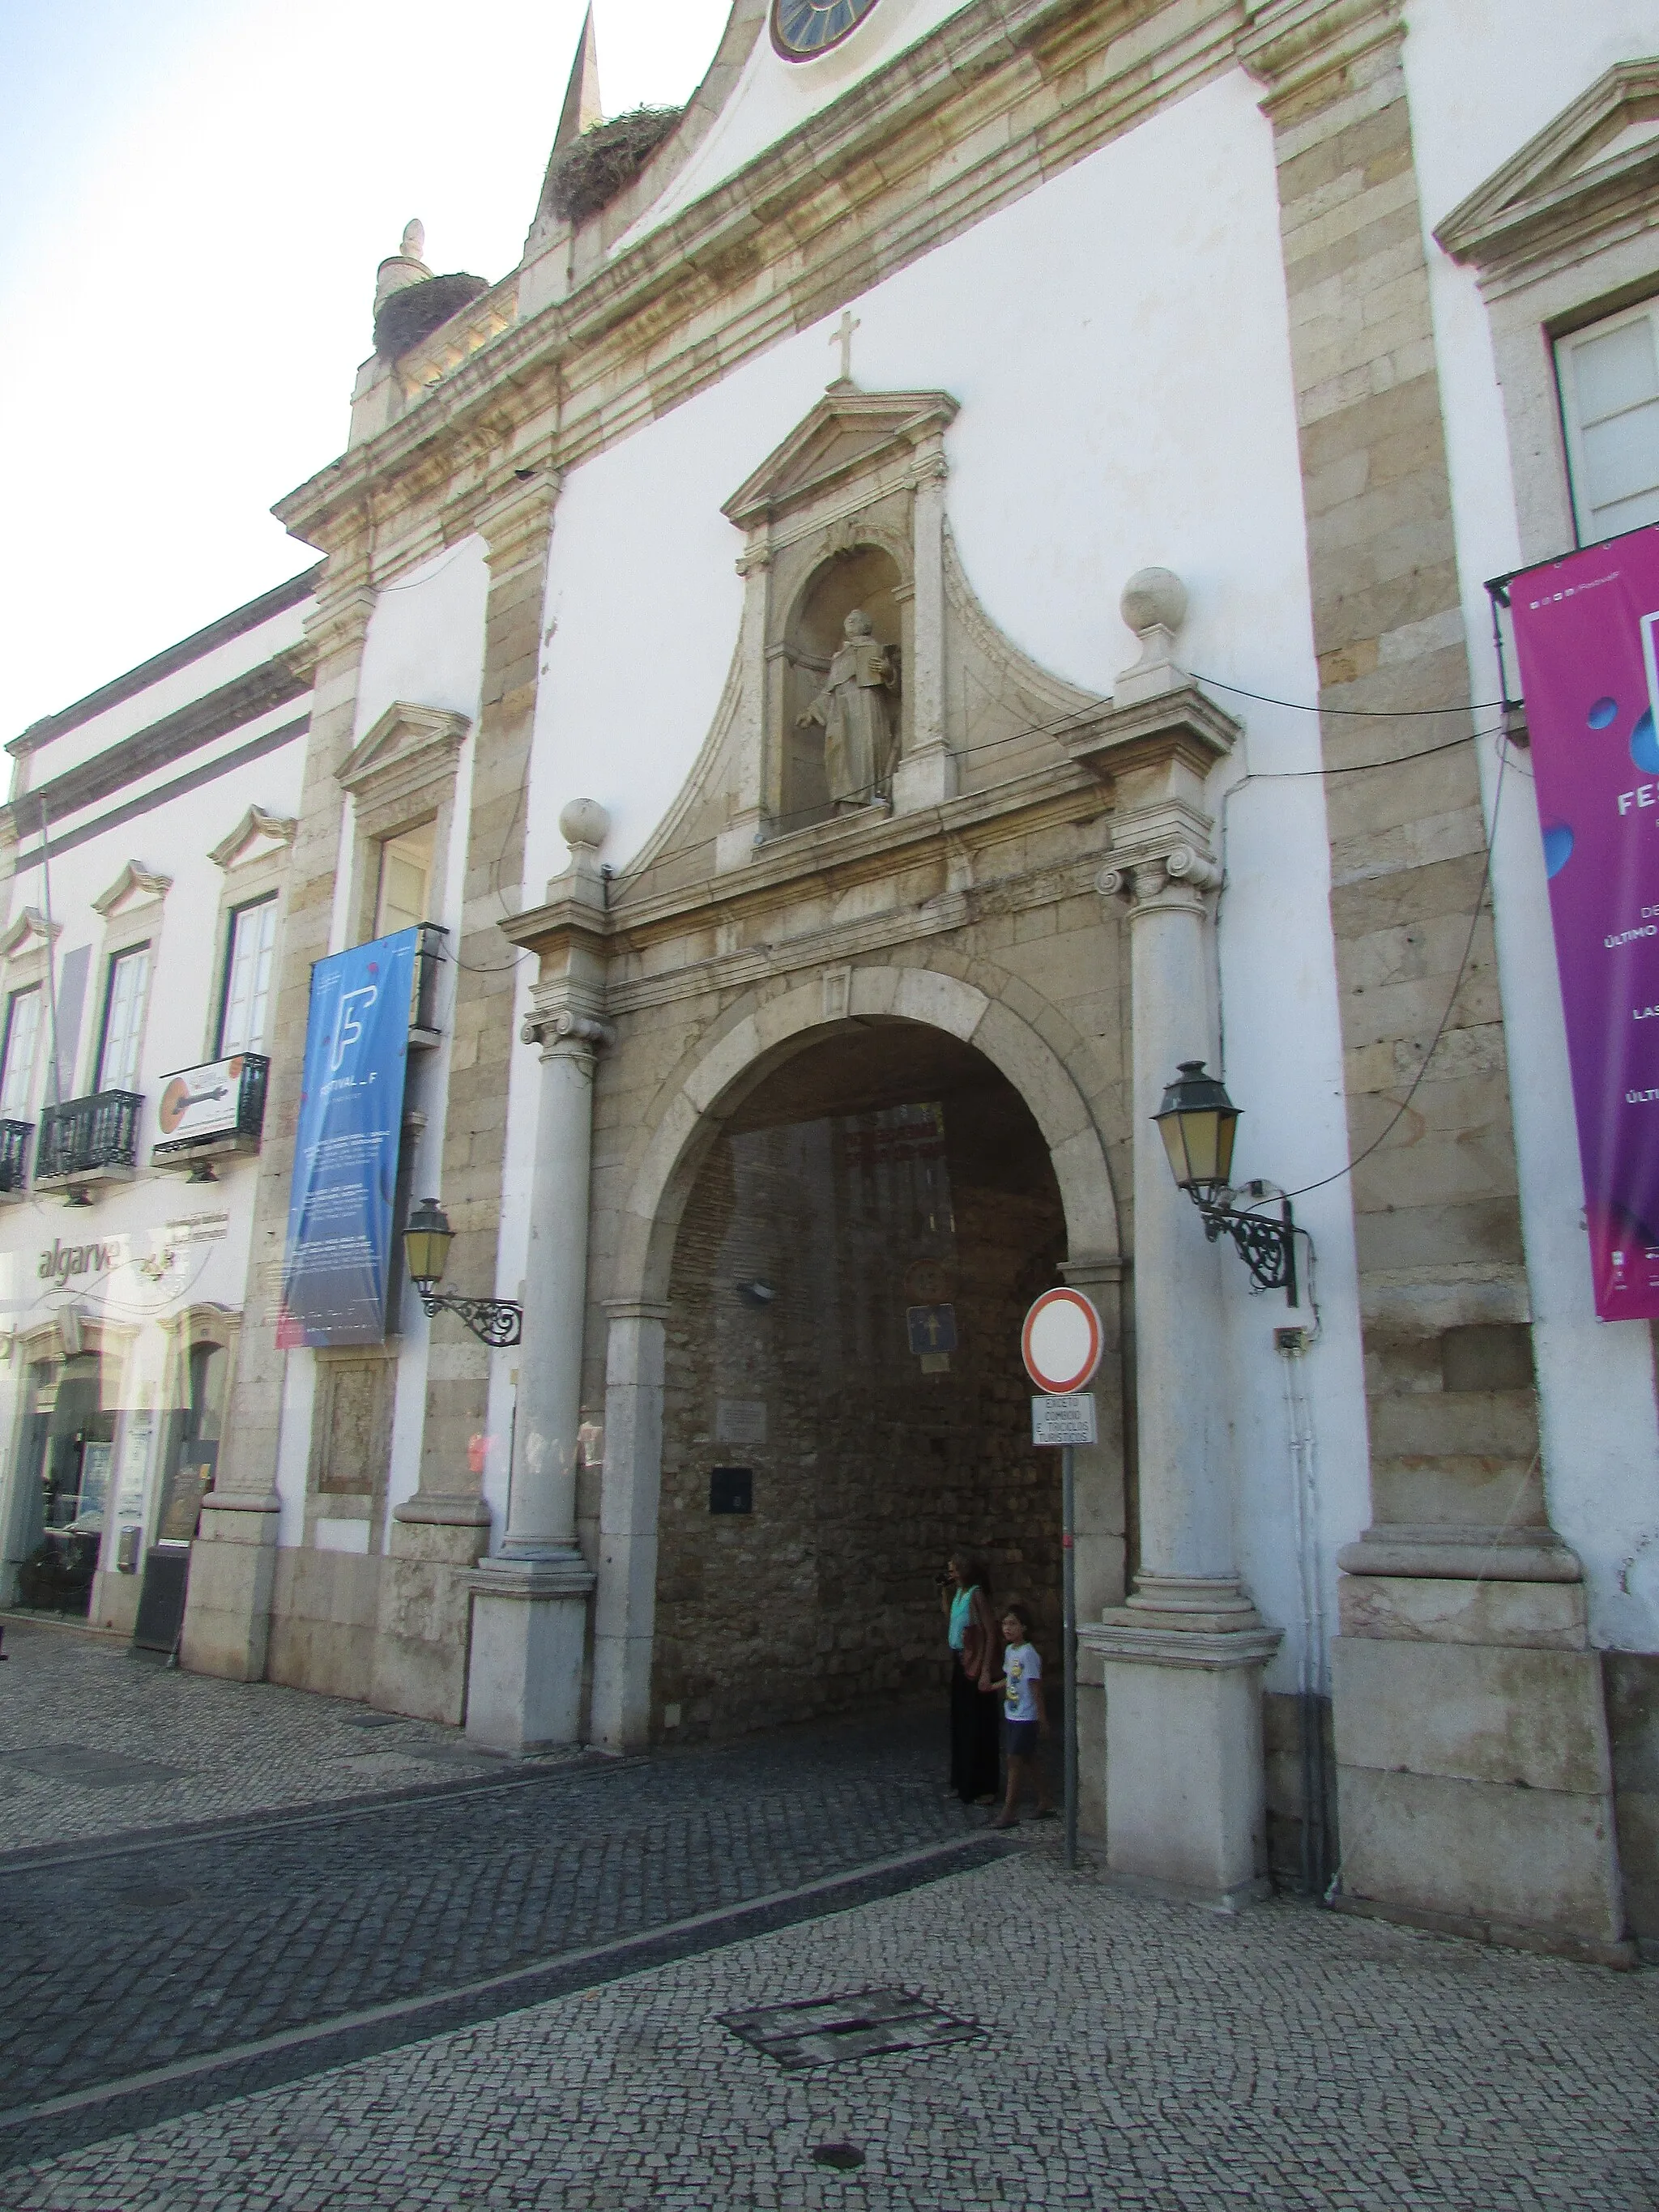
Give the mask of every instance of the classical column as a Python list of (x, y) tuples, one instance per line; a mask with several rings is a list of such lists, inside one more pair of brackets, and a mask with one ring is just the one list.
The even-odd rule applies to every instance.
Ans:
[(648, 1741), (662, 1449), (662, 1411), (667, 1304), (623, 1298), (605, 1303), (608, 1319), (604, 1476), (601, 1492), (599, 1581), (595, 1603), (592, 1741), (618, 1752)]
[[(472, 1639), (468, 1679), (467, 1735), (494, 1747), (517, 1753), (579, 1740), (588, 1599), (595, 1577), (576, 1543), (575, 1491), (580, 1454), (582, 1352), (586, 1304), (595, 1056), (611, 1033), (596, 1014), (595, 960), (574, 927), (566, 961), (537, 986), (522, 1038), (540, 1047), (540, 1076), (513, 1466), (507, 1523), (499, 1553), (481, 1562), (472, 1576)], [(574, 801), (560, 817), (573, 856), (567, 873), (550, 888), (565, 908), (603, 929), (604, 885), (596, 855), (610, 823), (604, 809), (591, 801)]]
[(1221, 1257), (1173, 1176), (1152, 1117), (1181, 1061), (1211, 1060), (1213, 902), (1222, 872), (1209, 848), (1204, 777), (1231, 744), (1231, 726), (1194, 691), (1170, 658), (1187, 598), (1175, 576), (1157, 569), (1134, 578), (1124, 593), (1124, 617), (1142, 638), (1142, 659), (1117, 683), (1112, 712), (1083, 748), (1098, 769), (1114, 769), (1113, 865), (1099, 878), (1103, 896), (1127, 901), (1131, 942), (1136, 1364), (1140, 1561), (1135, 1592), (1080, 1635), (1103, 1662), (1106, 1695), (1108, 1864), (1117, 1878), (1166, 1893), (1228, 1901), (1253, 1892), (1266, 1873), (1261, 1708), (1261, 1669), (1279, 1643), (1242, 1589), (1233, 1554), (1233, 1451), (1215, 1348), (1222, 1334)]

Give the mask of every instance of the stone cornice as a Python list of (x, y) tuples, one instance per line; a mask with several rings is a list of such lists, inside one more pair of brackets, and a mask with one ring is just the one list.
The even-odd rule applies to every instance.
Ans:
[[(327, 547), (361, 525), (372, 501), (379, 526), (397, 509), (440, 495), (464, 466), (478, 470), (480, 499), (505, 461), (539, 459), (556, 423), (556, 463), (568, 469), (620, 440), (752, 357), (986, 216), (1232, 66), (1243, 0), (1122, 0), (1108, 9), (1076, 0), (975, 0), (914, 47), (594, 273), (575, 293), (507, 330), (463, 362), (403, 416), (278, 502), (274, 511), (296, 538)], [(755, 270), (771, 266), (788, 277), (770, 292), (756, 288)], [(957, 165), (954, 155), (968, 144), (983, 149), (977, 161)], [(467, 521), (459, 507), (447, 525), (453, 535)], [(879, 234), (884, 248), (872, 267), (870, 240)]]
[(1229, 754), (1242, 733), (1242, 725), (1208, 698), (1194, 683), (1188, 682), (1176, 689), (1119, 707), (1109, 706), (1064, 737), (1064, 742), (1073, 758), (1097, 775), (1116, 780), (1138, 770), (1168, 762), (1184, 768), (1200, 779)]
[(541, 951), (576, 927), (602, 933), (611, 950), (635, 949), (727, 914), (785, 908), (814, 895), (840, 896), (860, 880), (885, 880), (897, 870), (939, 854), (974, 829), (994, 827), (999, 838), (1026, 834), (1049, 824), (1091, 818), (1103, 811), (1099, 787), (1068, 764), (1057, 763), (987, 792), (964, 794), (941, 805), (896, 815), (872, 807), (862, 815), (839, 818), (766, 842), (748, 866), (653, 895), (617, 899), (604, 915), (568, 900), (548, 903), (496, 924), (512, 942)]

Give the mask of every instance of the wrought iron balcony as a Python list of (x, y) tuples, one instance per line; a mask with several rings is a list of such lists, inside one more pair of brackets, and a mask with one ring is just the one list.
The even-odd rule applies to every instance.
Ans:
[(268, 1055), (243, 1053), (164, 1077), (157, 1111), (161, 1134), (152, 1148), (151, 1161), (157, 1165), (185, 1165), (206, 1154), (256, 1149), (262, 1131), (270, 1063)]
[(42, 1109), (34, 1174), (37, 1186), (117, 1178), (130, 1175), (135, 1167), (143, 1096), (123, 1091), (108, 1091)]
[(22, 1194), (27, 1188), (29, 1144), (33, 1133), (33, 1122), (0, 1120), (0, 1196), (14, 1196)]

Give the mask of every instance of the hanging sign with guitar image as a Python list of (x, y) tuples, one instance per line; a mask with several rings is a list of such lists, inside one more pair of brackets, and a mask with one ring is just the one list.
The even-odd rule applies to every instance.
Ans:
[(163, 1085), (157, 1103), (157, 1136), (164, 1144), (234, 1132), (238, 1119), (243, 1058), (239, 1055), (175, 1073)]

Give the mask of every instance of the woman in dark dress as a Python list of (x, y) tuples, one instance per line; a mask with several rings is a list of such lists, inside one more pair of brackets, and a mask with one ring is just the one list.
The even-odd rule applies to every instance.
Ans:
[(964, 1803), (994, 1802), (999, 1786), (999, 1705), (991, 1686), (998, 1657), (997, 1631), (988, 1579), (981, 1563), (967, 1553), (953, 1552), (947, 1563), (947, 1576), (941, 1588), (941, 1604), (947, 1619), (951, 1661), (951, 1785)]

